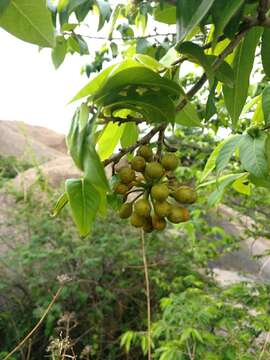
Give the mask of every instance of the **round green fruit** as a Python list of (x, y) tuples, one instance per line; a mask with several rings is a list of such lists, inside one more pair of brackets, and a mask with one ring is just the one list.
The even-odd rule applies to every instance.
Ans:
[(129, 218), (131, 216), (132, 212), (132, 203), (126, 203), (122, 204), (122, 205), (119, 210), (119, 217), (123, 219)]
[(169, 189), (166, 184), (155, 184), (151, 189), (151, 195), (153, 198), (154, 199), (158, 201), (162, 201), (166, 200), (169, 195)]
[(151, 161), (152, 157), (153, 157), (153, 153), (151, 148), (150, 147), (146, 145), (141, 145), (143, 146), (140, 146), (137, 152), (137, 155), (142, 157), (147, 161)]
[(143, 227), (144, 223), (144, 218), (140, 216), (135, 212), (133, 212), (130, 218), (130, 222), (132, 226), (136, 227), (140, 228), (138, 227)]
[(152, 220), (152, 224), (154, 229), (160, 231), (164, 230), (166, 226), (166, 220), (163, 218), (161, 218), (155, 215), (153, 215)]
[(131, 166), (135, 171), (142, 172), (144, 171), (146, 164), (146, 163), (145, 159), (141, 156), (136, 156), (132, 159), (131, 164)]
[(120, 182), (116, 182), (118, 183), (115, 183), (114, 188), (114, 192), (118, 193), (119, 194), (124, 195), (128, 192), (129, 188), (127, 185)]
[(170, 212), (167, 218), (168, 218), (169, 221), (173, 223), (179, 223), (183, 222), (188, 221), (190, 217), (188, 209), (182, 207), (176, 206), (172, 206), (170, 210)]
[(160, 163), (156, 162), (151, 162), (146, 164), (145, 173), (146, 177), (153, 179), (157, 179), (162, 177), (164, 174), (164, 169)]
[(139, 216), (143, 217), (147, 217), (149, 216), (151, 211), (151, 207), (148, 201), (149, 200), (144, 199), (140, 199), (136, 201), (134, 206), (134, 210)]
[(195, 190), (192, 188), (188, 186), (183, 185), (176, 189), (173, 195), (176, 200), (181, 203), (186, 204), (190, 204), (194, 203), (197, 199), (197, 195)]
[(156, 202), (154, 206), (155, 214), (162, 218), (168, 216), (170, 212), (171, 208), (171, 206), (168, 202), (165, 201), (161, 202)]
[(164, 168), (169, 171), (172, 171), (176, 169), (179, 163), (179, 161), (175, 154), (165, 154), (161, 159), (161, 163)]
[(127, 184), (131, 183), (134, 179), (135, 181), (135, 174), (134, 170), (129, 167), (124, 167), (119, 170), (119, 177), (122, 183)]

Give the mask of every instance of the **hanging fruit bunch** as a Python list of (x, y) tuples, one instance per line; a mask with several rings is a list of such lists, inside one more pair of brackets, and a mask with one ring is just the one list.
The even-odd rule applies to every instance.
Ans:
[(196, 192), (192, 187), (180, 184), (174, 174), (179, 164), (179, 160), (174, 153), (154, 154), (151, 147), (147, 145), (141, 145), (136, 154), (128, 164), (120, 168), (117, 173), (118, 177), (118, 181), (114, 184), (114, 192), (123, 196), (123, 202), (119, 210), (119, 214), (120, 218), (125, 219), (130, 218), (130, 222), (134, 227), (143, 228), (145, 232), (151, 232), (155, 230), (161, 231), (165, 229), (168, 221), (175, 224), (188, 221), (190, 217), (189, 211), (186, 206), (195, 202), (197, 198)]

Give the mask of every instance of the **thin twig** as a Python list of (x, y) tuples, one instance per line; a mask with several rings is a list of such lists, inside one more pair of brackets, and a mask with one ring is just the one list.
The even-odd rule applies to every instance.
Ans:
[(59, 297), (64, 287), (64, 285), (61, 285), (54, 296), (52, 300), (46, 309), (41, 318), (38, 322), (34, 327), (19, 344), (9, 353), (8, 354), (3, 360), (7, 360), (8, 359), (22, 347), (28, 339), (32, 338), (31, 337), (36, 331), (40, 326), (51, 309), (52, 307)]
[(122, 124), (123, 123), (133, 122), (137, 124), (139, 124), (145, 122), (146, 122), (146, 120), (142, 118), (138, 118), (129, 116), (126, 117), (128, 118), (115, 117), (111, 116), (107, 116), (99, 115), (99, 117), (98, 118), (103, 120), (101, 123), (102, 125), (110, 122)]
[(115, 37), (108, 39), (108, 37), (103, 36), (99, 36), (80, 34), (72, 31), (70, 32), (62, 32), (62, 35), (70, 35), (79, 36), (91, 39), (100, 40), (125, 40), (144, 39), (156, 37), (161, 37), (174, 36), (177, 34), (169, 32), (167, 33), (161, 33), (151, 34), (143, 36), (139, 36), (135, 37), (133, 36)]
[(148, 269), (147, 258), (145, 248), (145, 238), (144, 231), (145, 230), (141, 229), (141, 235), (142, 249), (142, 253), (144, 268), (145, 281), (146, 289), (147, 309), (147, 328), (148, 348), (148, 360), (152, 360), (151, 349), (151, 304), (150, 289), (149, 278)]
[(162, 147), (164, 140), (164, 135), (167, 124), (164, 124), (162, 128), (159, 131), (159, 135), (157, 143), (157, 149), (156, 158), (159, 159), (160, 159), (162, 151)]

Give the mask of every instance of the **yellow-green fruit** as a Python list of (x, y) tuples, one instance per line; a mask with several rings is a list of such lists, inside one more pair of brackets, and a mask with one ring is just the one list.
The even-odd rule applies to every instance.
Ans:
[(133, 212), (130, 218), (130, 223), (135, 227), (143, 227), (144, 223), (144, 218), (140, 216), (135, 212)]
[(122, 205), (119, 210), (119, 217), (123, 219), (129, 218), (131, 216), (132, 212), (132, 203), (126, 203), (122, 204)]
[(176, 189), (173, 195), (176, 200), (181, 203), (186, 204), (191, 204), (195, 202), (197, 198), (196, 191), (192, 188), (188, 186), (184, 186), (184, 185)]
[(153, 231), (154, 229), (153, 230), (152, 219), (150, 215), (149, 217), (145, 218), (144, 222), (143, 229), (146, 233), (149, 233)]
[(155, 215), (153, 215), (152, 220), (152, 224), (154, 229), (160, 231), (164, 230), (166, 226), (166, 220)]
[(153, 153), (151, 148), (150, 147), (146, 145), (141, 145), (143, 146), (140, 146), (137, 152), (137, 155), (142, 157), (147, 161), (151, 161), (152, 157), (153, 157)]
[(145, 168), (146, 164), (146, 163), (145, 159), (141, 156), (136, 156), (132, 159), (131, 163), (131, 167), (136, 171), (143, 172)]
[(167, 218), (168, 218), (169, 221), (173, 223), (178, 223), (188, 221), (190, 217), (188, 209), (182, 207), (176, 206), (171, 206), (170, 212)]
[(166, 200), (169, 195), (169, 189), (166, 184), (155, 184), (151, 189), (151, 195), (154, 199), (158, 201), (162, 201)]
[(162, 202), (156, 202), (154, 206), (155, 213), (160, 217), (164, 217), (168, 216), (170, 212), (171, 206), (168, 202), (164, 201)]
[(114, 188), (114, 190), (116, 193), (124, 195), (125, 194), (128, 192), (129, 188), (128, 186), (120, 182), (116, 182), (118, 183), (115, 183)]
[(135, 181), (135, 174), (134, 170), (129, 167), (124, 167), (119, 170), (119, 177), (122, 183), (127, 184), (131, 183), (134, 179)]
[(165, 154), (161, 159), (161, 163), (164, 168), (169, 171), (172, 171), (176, 169), (178, 165), (179, 162), (177, 156), (173, 154)]
[(151, 209), (151, 207), (148, 201), (149, 200), (144, 199), (140, 199), (137, 201), (136, 202), (134, 206), (134, 209), (137, 214), (142, 217), (146, 217), (150, 215)]
[(151, 162), (146, 164), (145, 173), (146, 177), (153, 179), (157, 179), (163, 176), (164, 174), (164, 169), (160, 163), (156, 162)]

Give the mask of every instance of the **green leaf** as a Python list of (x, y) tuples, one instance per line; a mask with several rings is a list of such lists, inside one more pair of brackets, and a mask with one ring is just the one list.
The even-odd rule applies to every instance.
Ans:
[(177, 2), (177, 39), (179, 43), (197, 26), (208, 12), (215, 0), (182, 0)]
[(0, 26), (13, 35), (20, 39), (37, 45), (41, 47), (53, 47), (55, 43), (54, 29), (53, 26), (50, 12), (47, 8), (44, 0), (11, 0), (10, 3), (0, 18)]
[(148, 91), (141, 93), (136, 92), (136, 89), (131, 89), (129, 92), (122, 95), (116, 92), (111, 92), (107, 97), (102, 99), (102, 105), (106, 110), (110, 110), (112, 113), (116, 110), (125, 109), (130, 109), (135, 111), (139, 113), (149, 122), (159, 123), (162, 122), (174, 122), (175, 118), (175, 107), (174, 102), (166, 95), (168, 94), (158, 91)]
[(268, 165), (265, 148), (267, 135), (265, 133), (261, 133), (256, 137), (254, 138), (247, 134), (241, 136), (241, 140), (239, 143), (239, 155), (241, 163), (244, 169), (249, 172), (256, 177), (263, 178), (267, 176), (269, 170)]
[(215, 92), (217, 85), (217, 80), (215, 80), (214, 83), (211, 88), (210, 91), (207, 101), (205, 111), (205, 119), (208, 120), (214, 115), (217, 113), (217, 110), (215, 102)]
[(176, 7), (172, 5), (166, 3), (162, 5), (156, 7), (154, 11), (154, 19), (159, 22), (165, 23), (171, 25), (175, 24), (176, 20)]
[(261, 96), (259, 101), (258, 101), (256, 109), (251, 119), (251, 125), (257, 127), (259, 127), (263, 125), (264, 121), (264, 116), (262, 106), (262, 99)]
[(73, 220), (77, 226), (79, 232), (81, 236), (86, 236), (90, 231), (97, 212), (99, 207), (100, 201), (100, 194), (92, 184), (88, 180), (81, 178), (83, 179), (67, 179), (65, 186), (68, 199), (71, 208)]
[(102, 161), (103, 160), (104, 160), (111, 156), (115, 148), (119, 142), (124, 130), (124, 125), (126, 124), (119, 125), (115, 123), (110, 122), (105, 128), (103, 132), (98, 141), (98, 153)]
[(85, 55), (89, 54), (89, 51), (87, 43), (85, 41), (81, 35), (74, 34), (68, 38), (68, 44), (71, 50), (80, 54), (81, 55)]
[(220, 174), (222, 170), (224, 170), (228, 164), (241, 138), (241, 135), (233, 135), (221, 143), (221, 147), (219, 148), (219, 152), (216, 159), (216, 168), (217, 174)]
[(234, 83), (234, 73), (231, 67), (227, 62), (223, 61), (216, 71), (215, 72), (216, 77), (219, 81), (223, 83), (227, 86), (231, 88), (233, 87)]
[(188, 41), (181, 43), (180, 45), (176, 47), (176, 50), (188, 57), (189, 60), (194, 62), (200, 65), (205, 69), (210, 85), (212, 85), (214, 80), (214, 75), (209, 57), (205, 54), (203, 49), (198, 45), (192, 42)]
[(63, 193), (59, 198), (56, 203), (52, 211), (51, 215), (52, 217), (56, 217), (68, 202), (68, 197), (66, 193)]
[(267, 86), (264, 90), (262, 94), (262, 107), (264, 118), (265, 125), (269, 125), (270, 121), (270, 86)]
[(223, 145), (222, 141), (221, 143), (219, 143), (213, 151), (208, 159), (203, 171), (200, 177), (200, 183), (202, 183), (215, 168), (216, 166), (216, 160), (220, 150)]
[(85, 178), (91, 182), (91, 184), (98, 188), (102, 190), (107, 191), (109, 190), (109, 187), (106, 175), (104, 169), (104, 167), (97, 153), (93, 144), (89, 143), (88, 142), (85, 146), (85, 154), (87, 154), (84, 159), (84, 166)]
[(105, 21), (108, 21), (110, 17), (111, 13), (111, 9), (109, 3), (105, 1), (101, 0), (96, 0), (96, 3), (99, 10), (99, 20), (98, 29), (97, 31), (101, 30), (101, 29), (104, 25)]
[(138, 140), (139, 134), (138, 126), (133, 122), (129, 122), (131, 123), (126, 123), (124, 129), (121, 139), (121, 144), (122, 148), (128, 147), (128, 146), (132, 145)]
[(226, 106), (231, 117), (232, 121), (233, 128), (235, 128), (244, 105), (248, 94), (249, 83), (249, 79), (251, 71), (253, 66), (254, 58), (256, 47), (260, 37), (262, 31), (261, 28), (254, 28), (249, 31), (244, 39), (237, 48), (237, 52), (233, 62), (234, 80), (234, 86), (231, 88), (227, 86), (223, 86), (224, 97)]
[(137, 54), (134, 56), (135, 60), (136, 60), (139, 62), (152, 70), (157, 71), (164, 70), (164, 66), (157, 61), (157, 60), (150, 56), (143, 54)]
[(261, 56), (263, 68), (265, 73), (269, 78), (270, 76), (270, 30), (269, 28), (265, 28), (262, 37), (261, 52)]
[(219, 36), (222, 35), (224, 29), (234, 15), (240, 8), (244, 2), (244, 0), (232, 0), (228, 1), (220, 0), (215, 0), (212, 10), (213, 19), (215, 27), (213, 39), (212, 48), (214, 49), (217, 43)]
[(238, 179), (233, 182), (232, 187), (238, 192), (242, 194), (249, 195), (251, 194), (252, 185), (249, 181), (248, 178), (248, 174), (245, 175), (247, 176), (244, 176)]
[(113, 12), (111, 16), (109, 28), (108, 35), (108, 39), (110, 40), (112, 39), (112, 35), (115, 27), (116, 22), (121, 13), (122, 7), (123, 9), (123, 4), (117, 4), (113, 11)]
[(194, 106), (189, 101), (184, 108), (180, 111), (176, 113), (175, 119), (175, 123), (178, 124), (190, 127), (202, 127), (201, 121)]
[(54, 66), (56, 69), (62, 64), (64, 60), (66, 55), (67, 45), (64, 36), (58, 36), (57, 39), (56, 46), (53, 48), (52, 53), (52, 59)]
[(11, 1), (12, 0), (1, 0), (0, 3), (0, 17), (7, 8)]

